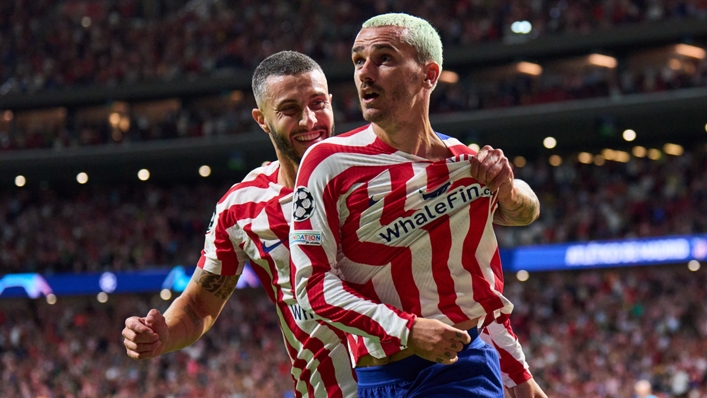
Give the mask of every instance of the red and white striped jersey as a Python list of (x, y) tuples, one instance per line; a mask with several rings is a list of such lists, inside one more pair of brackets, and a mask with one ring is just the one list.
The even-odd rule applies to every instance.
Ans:
[(431, 161), (394, 149), (377, 138), (369, 125), (309, 147), (300, 165), (296, 185), (290, 243), (295, 291), (300, 304), (345, 331), (358, 336), (350, 347), (355, 358), (368, 354), (378, 358), (388, 356), (404, 348), (415, 316), (436, 319), (451, 325), (481, 317), (492, 319), (512, 311), (513, 305), (503, 295), (503, 278), (499, 253), (492, 223), (497, 204), (497, 195), (471, 177), (469, 160), (474, 152), (454, 138), (439, 135), (454, 155), (449, 159)]
[(251, 171), (243, 181), (233, 186), (218, 203), (205, 240), (205, 246), (198, 264), (204, 270), (220, 275), (240, 275), (245, 263), (249, 261), (276, 307), (287, 351), (292, 361), (292, 375), (295, 385), (295, 392), (297, 397), (344, 397), (355, 396), (357, 388), (354, 373), (351, 367), (345, 334), (315, 319), (311, 312), (301, 309), (293, 297), (290, 279), (290, 267), (288, 234), (292, 210), (292, 189), (278, 184), (279, 162), (274, 162)]

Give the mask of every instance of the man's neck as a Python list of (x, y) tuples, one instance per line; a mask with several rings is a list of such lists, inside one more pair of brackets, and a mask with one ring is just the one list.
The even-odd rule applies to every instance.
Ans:
[(289, 188), (294, 189), (296, 179), (296, 175), (298, 170), (298, 164), (293, 161), (285, 156), (278, 156), (278, 160), (280, 165), (278, 175), (278, 184)]
[(412, 119), (408, 122), (402, 123), (385, 123), (379, 124), (373, 123), (372, 128), (376, 135), (387, 144), (394, 148), (407, 153), (431, 160), (437, 160), (449, 157), (451, 154), (449, 150), (443, 142), (437, 135), (432, 128), (427, 116), (420, 118)]

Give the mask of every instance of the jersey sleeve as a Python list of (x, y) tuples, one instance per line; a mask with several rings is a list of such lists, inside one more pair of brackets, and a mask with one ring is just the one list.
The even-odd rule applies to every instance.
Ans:
[(229, 276), (240, 275), (248, 258), (244, 251), (234, 243), (229, 234), (229, 229), (237, 227), (235, 220), (232, 220), (233, 216), (229, 211), (227, 207), (220, 203), (216, 208), (211, 220), (205, 239), (204, 247), (199, 260), (197, 266), (207, 271), (218, 275)]
[(519, 341), (517, 337), (514, 333), (508, 316), (502, 316), (487, 325), (480, 337), (488, 344), (496, 348), (499, 354), (501, 371), (504, 385), (509, 388), (514, 387), (532, 378), (528, 364)]
[(379, 359), (399, 351), (405, 346), (416, 315), (404, 312), (392, 306), (383, 304), (373, 297), (366, 297), (356, 290), (356, 286), (341, 279), (337, 265), (338, 244), (340, 240), (339, 229), (339, 219), (341, 194), (341, 174), (346, 174), (346, 166), (328, 156), (326, 150), (320, 151), (321, 145), (311, 147), (301, 161), (293, 198), (293, 215), (289, 241), (291, 253), (293, 286), (298, 303), (335, 327), (348, 333), (366, 337), (378, 342), (377, 348), (368, 353)]

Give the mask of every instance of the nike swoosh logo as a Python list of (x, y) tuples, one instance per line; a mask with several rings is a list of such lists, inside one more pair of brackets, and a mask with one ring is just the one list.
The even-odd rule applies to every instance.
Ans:
[(443, 194), (447, 191), (451, 184), (449, 181), (442, 186), (435, 190), (431, 192), (425, 192), (424, 188), (419, 190), (419, 191), (422, 195), (423, 199), (426, 200), (434, 198), (439, 196)]
[(263, 250), (265, 253), (269, 253), (277, 247), (283, 243), (283, 241), (281, 240), (269, 246), (267, 244), (263, 243)]

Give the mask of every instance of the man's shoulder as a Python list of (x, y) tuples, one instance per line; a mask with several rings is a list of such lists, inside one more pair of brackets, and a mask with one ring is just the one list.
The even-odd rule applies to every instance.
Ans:
[(330, 158), (337, 158), (338, 155), (349, 153), (365, 153), (370, 152), (370, 146), (375, 140), (375, 136), (370, 129), (370, 125), (365, 125), (360, 127), (332, 137), (317, 143), (312, 146), (307, 150), (303, 159), (303, 163), (319, 163)]
[[(226, 203), (231, 205), (252, 202), (258, 202), (273, 196), (276, 192), (269, 192), (277, 186), (277, 175), (279, 168), (279, 163), (276, 161), (272, 161), (250, 171), (243, 180), (233, 185), (221, 198), (218, 203), (220, 205)], [(276, 191), (282, 191), (281, 189)]]
[(448, 148), (450, 148), (455, 155), (464, 154), (468, 154), (475, 155), (477, 151), (475, 151), (468, 146), (464, 144), (459, 140), (457, 138), (440, 133), (436, 132), (437, 136), (441, 139)]

